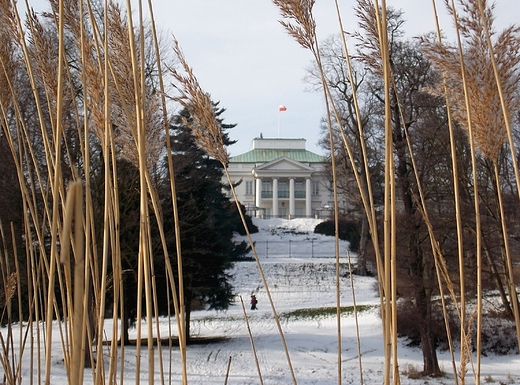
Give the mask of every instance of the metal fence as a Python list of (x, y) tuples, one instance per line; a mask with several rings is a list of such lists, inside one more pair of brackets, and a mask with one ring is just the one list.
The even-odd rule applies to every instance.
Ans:
[[(258, 256), (262, 258), (279, 258), (283, 257), (296, 258), (331, 258), (335, 257), (335, 241), (333, 237), (329, 240), (320, 240), (310, 239), (302, 241), (303, 240), (287, 240), (275, 241), (271, 240), (255, 241), (255, 246)], [(348, 248), (348, 242), (340, 241), (340, 251), (341, 255), (346, 255)]]

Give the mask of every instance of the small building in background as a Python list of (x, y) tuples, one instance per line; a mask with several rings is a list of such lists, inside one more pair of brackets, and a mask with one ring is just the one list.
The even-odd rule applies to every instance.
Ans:
[(231, 157), (229, 161), (228, 168), (233, 183), (242, 181), (236, 188), (238, 200), (246, 207), (247, 214), (258, 217), (269, 218), (277, 217), (284, 218), (317, 217), (325, 214), (323, 207), (331, 207), (333, 201), (328, 174), (324, 168), (330, 163), (325, 157), (309, 151), (305, 147), (306, 139), (272, 138), (259, 137), (252, 140), (252, 150), (243, 154)]

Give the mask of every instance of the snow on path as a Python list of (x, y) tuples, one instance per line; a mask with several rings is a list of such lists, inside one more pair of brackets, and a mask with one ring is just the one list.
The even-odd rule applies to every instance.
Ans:
[[(287, 361), (262, 281), (255, 262), (239, 262), (233, 268), (236, 301), (226, 312), (198, 311), (192, 313), (192, 335), (196, 337), (222, 337), (226, 339), (217, 342), (189, 346), (186, 354), (189, 384), (224, 384), (227, 366), (231, 356), (229, 385), (258, 384), (259, 380), (245, 320), (240, 301), (240, 295), (244, 300), (264, 385), (291, 384), (292, 380)], [(278, 258), (260, 258), (283, 329), (298, 385), (312, 384), (329, 385), (338, 384), (338, 362), (337, 323), (335, 316), (316, 315), (312, 317), (285, 317), (284, 314), (298, 310), (334, 307), (336, 303), (335, 286), (335, 260), (331, 258), (290, 258), (280, 250)], [(375, 278), (354, 276), (356, 303), (360, 305), (373, 305), (358, 314), (363, 384), (383, 384), (384, 357), (377, 287)], [(252, 237), (257, 241), (290, 239), (303, 245), (310, 240), (324, 237), (305, 233), (311, 231), (319, 220), (255, 220), (262, 230)], [(350, 314), (341, 317), (342, 373), (343, 384), (361, 384), (355, 317)], [(482, 383), (520, 384), (520, 359), (518, 355), (483, 357)], [(449, 353), (438, 352), (440, 367), (449, 374), (441, 378), (411, 379), (402, 373), (401, 385), (445, 385), (454, 383)], [(406, 340), (402, 339), (399, 348), (400, 372), (422, 369), (422, 355), (420, 349), (406, 346)], [(181, 384), (181, 366), (178, 348), (169, 353), (167, 347), (162, 347), (166, 383)], [(59, 338), (56, 330), (53, 347), (51, 384), (56, 385), (66, 384), (67, 380)], [(346, 254), (341, 256), (341, 306), (353, 306)], [(136, 347), (126, 347), (123, 363), (124, 383), (136, 383)], [(144, 345), (141, 349), (141, 366), (140, 383), (148, 383), (148, 349)], [(30, 356), (27, 350), (23, 357), (23, 383), (30, 383)], [(258, 311), (249, 310), (249, 297), (254, 292), (259, 300)], [(175, 325), (169, 325), (165, 318), (160, 319), (161, 336), (165, 336), (170, 327), (175, 330)], [(160, 385), (158, 351), (155, 347), (155, 380)], [(84, 384), (93, 384), (92, 373), (86, 368)], [(111, 335), (111, 320), (105, 320), (106, 335)], [(474, 384), (470, 366), (466, 384)], [(104, 347), (104, 355), (107, 363), (109, 355), (108, 347)], [(284, 244), (272, 241), (271, 247)], [(342, 250), (346, 249), (346, 243), (341, 243)], [(5, 336), (5, 328), (0, 331)]]

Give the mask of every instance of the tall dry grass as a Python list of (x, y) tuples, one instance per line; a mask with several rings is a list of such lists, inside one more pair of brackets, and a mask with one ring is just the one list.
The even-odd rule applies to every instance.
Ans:
[[(476, 153), (475, 148), (494, 161), (503, 238), (509, 275), (509, 293), (514, 303), (515, 318), (518, 326), (517, 296), (512, 274), (512, 267), (499, 181), (500, 177), (497, 161), (498, 152), (503, 148), (506, 136), (510, 138), (511, 158), (516, 158), (508, 115), (518, 108), (515, 87), (507, 87), (518, 82), (518, 40), (516, 28), (507, 29), (494, 45), (492, 38), (492, 7), (487, 7), (485, 1), (461, 1), (459, 5), (464, 15), (459, 17), (453, 3), (448, 8), (453, 16), (459, 46), (452, 48), (441, 43), (427, 47), (432, 52), (436, 49), (436, 55), (431, 55), (432, 60), (441, 63), (441, 72), (446, 75), (442, 92), (446, 95), (449, 116), (468, 128), (473, 166), (477, 248), (476, 246), (478, 282), (477, 309), (474, 315), (477, 319), (477, 351), (480, 352), (482, 313), (482, 284), (481, 240)], [(356, 9), (360, 24), (369, 38), (364, 40), (362, 59), (378, 73), (384, 81), (385, 118), (385, 166), (385, 210), (383, 244), (384, 265), (379, 265), (380, 258), (376, 255), (378, 274), (381, 289), (383, 319), (385, 344), (389, 349), (385, 353), (385, 383), (389, 383), (392, 376), (394, 383), (399, 383), (396, 335), (396, 257), (395, 248), (396, 220), (395, 168), (393, 161), (394, 152), (391, 124), (390, 96), (394, 80), (388, 55), (389, 47), (386, 22), (386, 2), (372, 2), (360, 0)], [(466, 368), (471, 356), (471, 333), (473, 317), (466, 323), (463, 247), (459, 203), (456, 207), (458, 230), (461, 295), (459, 303), (428, 216), (418, 176), (415, 177), (421, 194), (416, 199), (425, 222), (429, 227), (433, 254), (435, 258), (440, 294), (444, 292), (443, 285), (446, 284), (456, 306), (460, 305), (459, 317), (461, 321), (461, 355), (460, 370), (457, 374), (452, 343), (450, 339), (454, 376), (464, 383)], [(312, 52), (321, 74), (324, 91), (327, 97), (327, 85), (315, 41), (315, 25), (308, 14), (312, 8), (314, 1), (296, 2), (274, 0), (275, 5), (279, 7), (283, 18), (294, 22), (281, 21), (288, 33), (302, 46)], [(373, 207), (368, 206), (366, 184), (357, 179), (369, 224)], [(453, 164), (456, 196), (458, 180), (455, 161), (457, 157), (450, 118)], [(353, 85), (349, 52), (342, 33), (344, 51), (350, 78)], [(354, 169), (357, 167), (350, 152), (348, 140), (344, 137), (344, 144)], [(476, 382), (480, 382), (480, 353), (477, 354)], [(334, 100), (326, 97), (328, 111), (335, 111)], [(446, 310), (444, 310), (447, 334), (451, 336)], [(460, 42), (461, 34), (469, 40), (464, 47)], [(410, 157), (413, 163), (413, 146), (408, 142)], [(344, 30), (338, 8), (340, 31)], [(435, 21), (437, 20), (436, 5), (433, 1)], [(376, 237), (374, 249), (379, 250), (379, 244)], [(329, 114), (329, 132), (333, 128)], [(336, 115), (336, 123), (341, 126), (341, 120)], [(331, 141), (331, 155), (335, 147)], [(356, 106), (356, 93), (354, 89), (353, 95)], [(518, 168), (514, 159), (515, 174)], [(443, 297), (443, 309), (447, 308)]]
[[(169, 148), (168, 118), (171, 106), (166, 96), (189, 111), (193, 121), (183, 123), (190, 127), (200, 148), (222, 164), (246, 231), (245, 219), (227, 169), (229, 155), (224, 144), (224, 135), (207, 92), (203, 90), (175, 39), (171, 50), (181, 64), (164, 74), (153, 14), (153, 2), (122, 5), (106, 0), (103, 4), (68, 0), (50, 0), (50, 12), (40, 15), (28, 9), (25, 20), (11, 1), (1, 0), (0, 5), (0, 124), (12, 155), (22, 195), (24, 238), (15, 233), (14, 227), (0, 224), (2, 245), (13, 244), (12, 249), (4, 247), (0, 261), (7, 335), (0, 334), (0, 359), (6, 384), (22, 384), (22, 360), (28, 355), (32, 383), (51, 383), (53, 344), (58, 339), (70, 383), (82, 383), (88, 366), (96, 384), (124, 382), (125, 347), (117, 347), (122, 327), (118, 320), (124, 313), (118, 184), (118, 159), (128, 160), (139, 169), (139, 237), (137, 298), (136, 383), (155, 383), (157, 374), (161, 383), (171, 383), (171, 368), (163, 368), (163, 351), (156, 342), (169, 338), (168, 355), (173, 355), (172, 336), (161, 336), (158, 319), (157, 288), (151, 237), (152, 227), (158, 227), (172, 307), (171, 315), (177, 324), (183, 383), (188, 383), (181, 257), (177, 259), (178, 281), (175, 277), (164, 232), (162, 206), (152, 175), (158, 158), (166, 154), (171, 192), (175, 198), (174, 166)], [(464, 252), (458, 196), (455, 139), (450, 125), (458, 237), (460, 289), (454, 288), (416, 175), (419, 193), (415, 198), (430, 237), (447, 330), (450, 335), (446, 300), (456, 306), (461, 326), (461, 358), (456, 363), (453, 344), (450, 338), (454, 377), (464, 383), (471, 357), (471, 331), (476, 317), (477, 360), (476, 383), (480, 382), (480, 327), (482, 323), (481, 258), (477, 159), (484, 156), (493, 162), (509, 297), (517, 298), (509, 241), (510, 233), (506, 226), (498, 155), (506, 146), (511, 152), (518, 191), (519, 174), (511, 120), (520, 103), (516, 88), (519, 81), (520, 48), (518, 28), (512, 27), (497, 35), (493, 28), (493, 8), (483, 0), (446, 3), (454, 21), (457, 43), (451, 46), (442, 41), (438, 26), (438, 41), (424, 41), (426, 51), (444, 76), (437, 93), (445, 96), (450, 120), (466, 128), (472, 154), (478, 283), (477, 312), (467, 317), (464, 276)], [(390, 103), (394, 80), (390, 64), (386, 2), (359, 0), (356, 12), (366, 36), (366, 64), (373, 67), (383, 80), (385, 105), (385, 190), (383, 231), (380, 235), (370, 175), (364, 180), (355, 174), (375, 248), (385, 350), (383, 383), (400, 383), (397, 335), (397, 265), (396, 238), (398, 214)], [(298, 44), (311, 52), (320, 71), (326, 105), (331, 150), (343, 145), (354, 165), (353, 143), (343, 134), (340, 143), (334, 142), (333, 124), (342, 124), (322, 66), (313, 11), (314, 1), (272, 0), (280, 11), (282, 25)], [(280, 320), (250, 234), (247, 233), (285, 352), (292, 381), (298, 383)], [(101, 224), (95, 220), (92, 186), (92, 157), (102, 158), (103, 211)], [(338, 383), (343, 379), (339, 261), (342, 257), (336, 247)], [(159, 89), (153, 89), (146, 80), (146, 55), (151, 51), (158, 64)], [(176, 255), (182, 255), (176, 199), (170, 204), (175, 219)], [(357, 123), (366, 169), (370, 169), (361, 122)], [(350, 79), (354, 85), (347, 41), (342, 33), (343, 48)], [(520, 318), (517, 300), (512, 300), (520, 347)], [(176, 93), (168, 96), (163, 79), (172, 76)], [(23, 319), (22, 308), (27, 306), (28, 323), (15, 326), (14, 319)], [(336, 226), (338, 222), (338, 191), (334, 189)], [(336, 1), (340, 32), (344, 30), (339, 5)], [(148, 362), (141, 362), (140, 351), (146, 347)], [(145, 7), (153, 17), (150, 24), (144, 20)], [(360, 378), (363, 383), (363, 361), (359, 353)], [(23, 278), (18, 260), (28, 265)], [(15, 301), (20, 312), (16, 316), (11, 309)], [(14, 345), (14, 332), (19, 332), (19, 345)], [(413, 145), (407, 147), (413, 164)], [(358, 353), (364, 337), (358, 334)], [(113, 334), (104, 335), (109, 322)], [(337, 183), (337, 173), (333, 170), (334, 187)], [(356, 116), (360, 116), (358, 104), (355, 100)]]

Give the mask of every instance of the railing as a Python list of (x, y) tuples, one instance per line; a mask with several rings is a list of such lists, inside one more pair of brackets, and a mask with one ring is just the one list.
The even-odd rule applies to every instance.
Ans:
[[(304, 242), (288, 240), (286, 241), (273, 241), (269, 240), (255, 241), (255, 248), (259, 257), (268, 258), (281, 258), (285, 257), (294, 258), (308, 257), (315, 258), (331, 258), (335, 257), (335, 241), (333, 237), (329, 240), (322, 240), (310, 239)], [(344, 241), (340, 241), (340, 254), (345, 256), (348, 249), (348, 242)]]
[[(273, 198), (273, 192), (271, 191), (261, 191), (261, 197), (269, 199)], [(290, 198), (290, 192), (288, 191), (278, 191), (278, 198)], [(306, 192), (304, 191), (295, 191), (294, 194), (294, 198), (306, 198)]]

